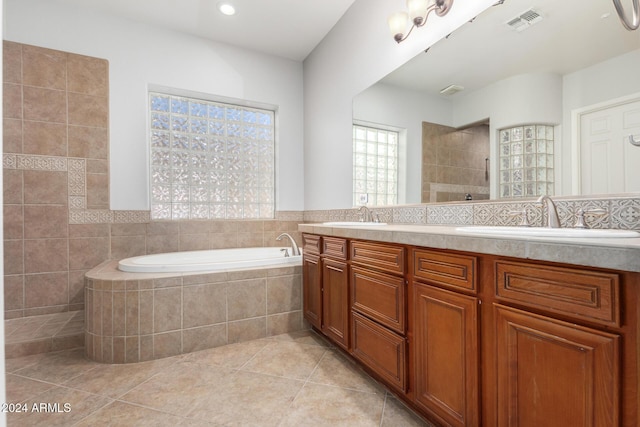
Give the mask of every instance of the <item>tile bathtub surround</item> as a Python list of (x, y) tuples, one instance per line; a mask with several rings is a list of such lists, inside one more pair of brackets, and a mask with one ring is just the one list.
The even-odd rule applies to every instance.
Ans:
[(86, 426), (107, 425), (200, 426), (235, 425), (286, 426), (324, 426), (328, 425), (412, 427), (410, 426), (431, 426), (411, 412), (389, 392), (311, 330), (244, 342), (173, 357), (130, 365), (108, 365), (85, 360), (82, 351), (74, 350), (8, 359), (6, 364), (7, 402), (31, 404), (35, 402), (59, 402), (71, 404), (71, 411), (64, 413), (8, 413), (8, 425), (67, 425)]
[(87, 273), (86, 285), (85, 348), (88, 359), (106, 363), (127, 363), (151, 360), (289, 332), (299, 331), (305, 328), (302, 313), (302, 267), (267, 268), (191, 275), (124, 273), (117, 271), (117, 261), (110, 261)]
[(84, 347), (84, 311), (78, 311), (61, 313), (6, 320), (5, 325), (5, 352), (6, 358), (13, 358), (28, 355)]

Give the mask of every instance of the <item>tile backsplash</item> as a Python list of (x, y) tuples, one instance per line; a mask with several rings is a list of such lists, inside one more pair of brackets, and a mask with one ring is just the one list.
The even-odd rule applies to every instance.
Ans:
[[(529, 223), (533, 226), (542, 226), (544, 219), (542, 206), (536, 203), (536, 199), (525, 200), (458, 202), (452, 203), (413, 205), (391, 207), (371, 208), (377, 215), (381, 222), (403, 224), (438, 225), (519, 225), (522, 211), (526, 210)], [(553, 198), (557, 208), (562, 227), (573, 227), (577, 220), (580, 208), (586, 212), (596, 209), (605, 210), (605, 215), (587, 215), (585, 222), (589, 228), (606, 228), (640, 230), (640, 194), (618, 195), (594, 197), (559, 196)], [(304, 211), (304, 222), (345, 221), (356, 221), (360, 219), (358, 208), (349, 209)]]

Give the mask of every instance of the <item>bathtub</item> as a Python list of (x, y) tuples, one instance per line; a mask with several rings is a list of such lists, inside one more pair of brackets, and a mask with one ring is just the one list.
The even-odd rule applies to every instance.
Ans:
[(123, 259), (118, 262), (118, 269), (125, 272), (144, 273), (196, 272), (211, 271), (211, 272), (244, 269), (249, 269), (255, 267), (262, 267), (293, 266), (302, 264), (302, 256), (285, 256), (285, 248), (291, 255), (291, 248), (277, 247), (256, 247), (252, 248), (223, 249), (175, 252), (139, 256)]

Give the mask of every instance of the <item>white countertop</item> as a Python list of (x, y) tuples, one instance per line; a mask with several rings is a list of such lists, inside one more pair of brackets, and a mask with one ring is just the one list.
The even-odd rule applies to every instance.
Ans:
[(506, 235), (488, 235), (472, 234), (455, 230), (459, 226), (394, 224), (367, 226), (330, 226), (319, 223), (299, 224), (300, 232), (355, 239), (359, 239), (463, 251), (555, 262), (627, 271), (640, 272), (640, 238), (571, 238)]

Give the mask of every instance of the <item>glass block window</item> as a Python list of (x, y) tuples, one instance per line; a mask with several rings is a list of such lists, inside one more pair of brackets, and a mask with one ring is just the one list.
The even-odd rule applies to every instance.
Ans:
[(217, 219), (274, 218), (275, 132), (274, 111), (151, 92), (149, 96), (150, 125), (151, 219)]
[(376, 206), (396, 204), (398, 197), (398, 166), (399, 132), (358, 125), (353, 125), (353, 200), (354, 206), (363, 205)]
[(528, 125), (499, 130), (499, 193), (501, 198), (529, 197), (554, 194), (554, 171), (553, 167), (554, 161), (553, 155), (554, 151), (554, 127), (545, 125)]

